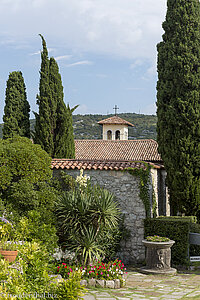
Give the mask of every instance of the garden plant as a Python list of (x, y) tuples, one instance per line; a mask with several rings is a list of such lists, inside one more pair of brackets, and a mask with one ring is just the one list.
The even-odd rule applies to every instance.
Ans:
[[(70, 251), (75, 252), (78, 263), (86, 265), (92, 263), (95, 258), (110, 258), (115, 251), (119, 246), (119, 242), (121, 238), (121, 233), (119, 226), (121, 220), (121, 216), (119, 208), (116, 202), (115, 202), (113, 194), (97, 185), (92, 186), (89, 179), (81, 172), (77, 179), (77, 185), (72, 189), (64, 193), (57, 203), (57, 210), (56, 210), (59, 228), (60, 228), (60, 237), (63, 242), (63, 246)], [(107, 242), (111, 240), (111, 244)]]
[[(117, 260), (111, 261), (119, 248), (119, 242), (123, 233), (119, 224), (123, 222), (119, 209), (112, 194), (96, 185), (92, 186), (88, 177), (83, 175), (82, 171), (76, 180), (62, 176), (69, 185), (63, 187), (61, 183), (52, 180), (52, 172), (50, 168), (50, 159), (48, 155), (40, 146), (32, 144), (28, 139), (16, 136), (0, 142), (0, 162), (1, 166), (0, 173), (1, 192), (0, 207), (0, 222), (1, 248), (10, 248), (14, 246), (18, 253), (15, 263), (10, 263), (0, 256), (0, 285), (1, 299), (35, 299), (42, 295), (48, 295), (49, 299), (64, 299), (80, 299), (86, 289), (80, 285), (80, 279), (101, 278), (121, 278), (125, 271), (124, 264)], [(55, 259), (54, 252), (62, 247), (62, 253), (68, 253), (68, 258), (60, 258), (60, 264)], [(63, 281), (52, 280), (57, 275), (62, 274)], [(69, 256), (71, 260), (69, 265)]]

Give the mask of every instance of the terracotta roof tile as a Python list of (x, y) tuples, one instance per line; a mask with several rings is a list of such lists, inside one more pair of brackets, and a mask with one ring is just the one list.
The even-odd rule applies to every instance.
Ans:
[[(99, 170), (114, 170), (118, 171), (119, 170), (123, 170), (129, 168), (134, 168), (141, 169), (141, 168), (145, 170), (147, 168), (147, 164), (143, 162), (125, 161), (97, 161), (83, 160), (53, 159), (51, 165), (52, 169), (60, 169), (58, 168), (65, 169), (87, 169), (92, 170), (90, 169)], [(163, 168), (163, 165), (158, 164), (148, 163), (148, 165), (158, 169)]]
[[(52, 169), (81, 169), (108, 170), (114, 170), (118, 171), (119, 170), (123, 170), (129, 168), (134, 168), (141, 169), (139, 168), (145, 169), (147, 168), (146, 164), (142, 162), (132, 162), (128, 161), (124, 162), (116, 161), (100, 161), (78, 160), (58, 159), (53, 159), (51, 165)], [(155, 166), (155, 165), (148, 163), (151, 165), (155, 167)], [(156, 166), (158, 168), (160, 168), (160, 166)]]
[(145, 161), (160, 162), (162, 161), (159, 153), (158, 152), (158, 145), (156, 141), (148, 139), (149, 140), (135, 140), (119, 141), (97, 140), (75, 140), (75, 144), (76, 160), (98, 160), (105, 161), (103, 160), (110, 161)]
[(128, 125), (133, 127), (134, 125), (131, 123), (117, 116), (114, 116), (109, 118), (99, 121), (98, 124), (104, 125), (102, 124), (115, 124)]

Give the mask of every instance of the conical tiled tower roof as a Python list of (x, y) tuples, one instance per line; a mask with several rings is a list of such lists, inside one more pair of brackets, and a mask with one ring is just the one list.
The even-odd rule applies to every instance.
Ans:
[(97, 123), (103, 125), (106, 124), (115, 124), (126, 125), (134, 127), (132, 126), (135, 126), (131, 123), (117, 116), (114, 116), (100, 121)]

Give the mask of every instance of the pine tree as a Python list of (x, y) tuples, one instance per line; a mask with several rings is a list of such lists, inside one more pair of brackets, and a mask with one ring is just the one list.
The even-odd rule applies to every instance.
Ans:
[(70, 108), (65, 105), (63, 98), (64, 96), (62, 83), (61, 76), (59, 73), (59, 69), (57, 63), (53, 57), (50, 60), (50, 71), (49, 75), (50, 81), (50, 86), (52, 94), (52, 102), (56, 104), (56, 107), (54, 112), (54, 116), (52, 116), (53, 124), (54, 128), (55, 128), (53, 137), (54, 145), (54, 150), (53, 157), (60, 158), (75, 158), (75, 151), (73, 131), (72, 120), (72, 114)]
[(25, 83), (23, 77), (22, 72), (18, 71), (13, 71), (15, 72), (10, 73), (7, 83), (5, 103), (3, 121), (4, 121), (3, 134), (4, 139), (18, 135), (25, 137), (30, 138), (30, 123), (29, 119), (30, 111), (30, 106), (27, 100)]
[(170, 202), (173, 214), (180, 213), (184, 213), (187, 215), (197, 215), (200, 217), (200, 119), (200, 7), (199, 0), (175, 0), (168, 0), (167, 4), (168, 6), (165, 22), (163, 24), (164, 33), (162, 42), (158, 44), (158, 72), (157, 95), (157, 108), (158, 122), (157, 129), (159, 149), (167, 172), (167, 184), (169, 188), (170, 196)]
[(43, 149), (51, 156), (53, 155), (53, 141), (54, 121), (52, 120), (52, 116), (55, 110), (55, 105), (52, 100), (52, 95), (49, 82), (49, 63), (48, 52), (47, 48), (46, 43), (42, 35), (40, 35), (42, 40), (43, 50), (41, 53), (41, 63), (40, 78), (39, 91), (39, 95), (37, 95), (37, 103), (39, 107), (39, 114), (35, 113), (36, 122), (35, 127), (34, 141), (36, 144), (40, 144)]

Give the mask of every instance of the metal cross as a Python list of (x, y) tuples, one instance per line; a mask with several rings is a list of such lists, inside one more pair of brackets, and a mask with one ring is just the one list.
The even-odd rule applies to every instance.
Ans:
[(119, 109), (116, 104), (114, 108), (113, 108), (115, 111), (115, 115), (117, 115), (117, 109)]

